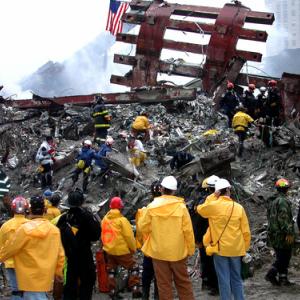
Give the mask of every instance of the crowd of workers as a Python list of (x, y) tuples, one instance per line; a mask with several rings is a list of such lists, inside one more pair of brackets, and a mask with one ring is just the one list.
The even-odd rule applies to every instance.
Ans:
[[(235, 201), (231, 195), (231, 183), (227, 180), (213, 175), (202, 181), (200, 197), (194, 201), (192, 207), (188, 207), (183, 198), (176, 195), (178, 184), (175, 177), (167, 176), (160, 182), (154, 182), (151, 187), (152, 201), (136, 213), (136, 232), (123, 214), (124, 203), (120, 197), (113, 197), (110, 201), (110, 209), (104, 217), (102, 221), (83, 206), (85, 197), (81, 190), (75, 189), (70, 192), (66, 203), (69, 208), (62, 213), (57, 208), (62, 194), (47, 190), (40, 196), (32, 196), (29, 200), (19, 195), (11, 202), (10, 207), (13, 216), (0, 227), (0, 261), (4, 262), (12, 292), (12, 299), (40, 300), (47, 299), (47, 293), (53, 290), (54, 299), (92, 299), (93, 289), (96, 279), (96, 270), (91, 243), (100, 240), (104, 251), (106, 270), (104, 274), (98, 271), (101, 280), (107, 284), (107, 290), (112, 299), (121, 299), (116, 282), (117, 273), (120, 266), (128, 270), (128, 289), (132, 291), (132, 298), (150, 299), (150, 285), (154, 281), (154, 299), (166, 300), (173, 299), (172, 283), (174, 282), (179, 299), (195, 299), (187, 267), (187, 258), (194, 255), (195, 247), (199, 248), (201, 264), (202, 289), (207, 289), (210, 295), (220, 295), (221, 300), (236, 299), (245, 299), (241, 272), (243, 259), (250, 247), (251, 235), (247, 216), (243, 206)], [(277, 195), (270, 204), (268, 210), (268, 243), (274, 248), (276, 260), (266, 275), (265, 279), (278, 286), (292, 285), (287, 276), (295, 235), (291, 207), (285, 196), (291, 184), (283, 177), (276, 182)], [(138, 249), (144, 254), (142, 266), (142, 280), (140, 280), (140, 267), (135, 255)], [(9, 184), (8, 179), (1, 181)]]
[(268, 83), (268, 88), (264, 87), (259, 87), (259, 94), (255, 96), (256, 85), (250, 83), (241, 97), (235, 92), (233, 83), (228, 82), (226, 91), (220, 101), (220, 109), (228, 118), (228, 125), (233, 128), (234, 132), (238, 135), (239, 141), (239, 146), (238, 155), (242, 157), (243, 149), (243, 143), (247, 136), (248, 127), (252, 124), (254, 124), (259, 127), (260, 137), (268, 148), (273, 145), (271, 137), (273, 128), (280, 125), (283, 119), (282, 117), (283, 109), (280, 92), (277, 86), (277, 82), (271, 79)]
[[(166, 176), (163, 180), (154, 182), (151, 186), (151, 200), (146, 207), (138, 209), (135, 220), (135, 233), (131, 223), (122, 213), (124, 202), (119, 196), (112, 197), (109, 204), (110, 209), (102, 220), (83, 205), (90, 178), (99, 175), (103, 184), (109, 172), (109, 166), (105, 158), (113, 151), (114, 138), (107, 136), (111, 118), (101, 96), (93, 108), (92, 115), (95, 127), (95, 136), (94, 143), (99, 146), (95, 151), (92, 140), (85, 140), (78, 155), (72, 177), (73, 187), (83, 173), (82, 189), (74, 188), (69, 192), (64, 211), (60, 212), (59, 205), (63, 195), (59, 192), (52, 192), (52, 176), (55, 159), (56, 146), (52, 137), (48, 136), (38, 149), (36, 160), (39, 164), (43, 194), (26, 199), (20, 195), (9, 201), (10, 182), (5, 173), (0, 170), (0, 197), (13, 216), (0, 227), (0, 259), (5, 265), (12, 293), (11, 299), (40, 300), (48, 299), (48, 293), (52, 291), (54, 299), (75, 300), (91, 300), (97, 275), (99, 286), (104, 286), (112, 299), (121, 299), (117, 282), (119, 266), (128, 271), (128, 288), (132, 293), (132, 298), (150, 299), (151, 284), (154, 284), (154, 299), (167, 300), (173, 299), (173, 282), (180, 300), (195, 299), (193, 288), (187, 266), (188, 258), (194, 255), (195, 249), (199, 249), (202, 284), (202, 289), (206, 289), (210, 295), (219, 295), (221, 300), (236, 299), (245, 299), (243, 286), (242, 269), (251, 241), (251, 234), (247, 216), (243, 206), (234, 200), (231, 183), (226, 179), (213, 175), (202, 181), (198, 197), (193, 201), (192, 206), (187, 206), (185, 199), (177, 195), (178, 186), (177, 179), (173, 176)], [(268, 244), (275, 250), (276, 260), (264, 278), (275, 286), (292, 285), (287, 276), (295, 238), (294, 228), (291, 206), (287, 199), (287, 192), (290, 186), (288, 180), (281, 178), (275, 184), (278, 193), (270, 203), (268, 209)], [(250, 84), (241, 101), (237, 96), (232, 83), (228, 83), (227, 90), (220, 104), (241, 143), (238, 155), (242, 155), (242, 145), (249, 124), (259, 119), (268, 126), (278, 125), (280, 121), (280, 114), (277, 110), (280, 106), (280, 97), (275, 83), (271, 80), (268, 90), (260, 88), (261, 92), (256, 98), (253, 93), (255, 86)], [(142, 141), (147, 142), (150, 137), (150, 124), (147, 113), (143, 113), (133, 121), (131, 137), (124, 136), (131, 162), (134, 167), (139, 167), (145, 163), (147, 156)], [(170, 168), (178, 170), (195, 158), (191, 154), (180, 151), (175, 153), (170, 163)], [(96, 272), (95, 257), (91, 244), (97, 241), (100, 245), (97, 253), (102, 255), (101, 265)], [(139, 262), (136, 255), (137, 251), (143, 252), (143, 263)], [(300, 212), (297, 219), (300, 227)], [(143, 138), (138, 137), (142, 132)]]

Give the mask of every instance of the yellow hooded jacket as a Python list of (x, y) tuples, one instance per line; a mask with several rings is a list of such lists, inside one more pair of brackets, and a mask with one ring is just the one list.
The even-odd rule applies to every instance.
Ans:
[(103, 250), (109, 254), (118, 256), (128, 254), (136, 251), (136, 243), (131, 225), (128, 220), (124, 217), (118, 209), (111, 209), (104, 217), (101, 223), (102, 232), (101, 233), (101, 238), (103, 245)]
[(138, 223), (139, 229), (143, 235), (147, 236), (143, 246), (142, 250), (145, 255), (156, 259), (168, 261), (178, 261), (194, 254), (195, 248), (194, 235), (191, 220), (183, 198), (181, 198), (169, 195), (163, 195), (156, 198), (148, 205), (146, 210), (143, 214)]
[(145, 116), (137, 116), (132, 125), (132, 128), (138, 130), (144, 130), (149, 129), (150, 125), (148, 118)]
[[(10, 239), (21, 225), (29, 221), (30, 220), (26, 219), (24, 215), (20, 214), (15, 214), (14, 217), (3, 224), (0, 229), (0, 247), (6, 243), (6, 241)], [(14, 268), (14, 262), (13, 258), (10, 258), (4, 262), (5, 266), (5, 268)]]
[(1, 249), (0, 252), (0, 261), (4, 261), (11, 257), (14, 257), (15, 268), (19, 290), (35, 292), (47, 292), (52, 290), (54, 277), (56, 275), (62, 277), (63, 275), (62, 271), (65, 257), (60, 235), (59, 229), (47, 220), (42, 218), (37, 218), (23, 224), (17, 231), (15, 235), (11, 237)]
[[(239, 204), (235, 202), (231, 218), (224, 232), (223, 231), (229, 218), (233, 207), (233, 201), (230, 197), (224, 196), (220, 196), (217, 200), (209, 203), (205, 203), (197, 207), (197, 211), (203, 218), (209, 218), (209, 226), (213, 245), (219, 240), (219, 251), (218, 255), (230, 257), (237, 256), (244, 256), (250, 247), (251, 235), (247, 216), (243, 207)], [(223, 232), (223, 234), (220, 240), (219, 239), (222, 233)]]
[(50, 221), (60, 215), (61, 215), (61, 211), (56, 207), (51, 205), (47, 208), (47, 211), (45, 215), (44, 214), (44, 218)]
[(247, 114), (243, 112), (239, 111), (234, 116), (232, 122), (232, 126), (235, 132), (236, 131), (244, 131), (248, 128), (249, 124), (250, 123), (254, 122), (253, 118)]

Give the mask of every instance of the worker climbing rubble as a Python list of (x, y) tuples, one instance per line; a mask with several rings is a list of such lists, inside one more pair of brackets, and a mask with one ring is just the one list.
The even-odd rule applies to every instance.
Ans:
[(232, 122), (232, 126), (236, 135), (238, 136), (239, 141), (238, 156), (241, 157), (243, 153), (244, 147), (244, 140), (246, 139), (249, 126), (250, 125), (254, 122), (253, 118), (246, 113), (244, 112), (247, 110), (243, 107), (238, 107), (236, 113), (233, 118)]
[(224, 95), (222, 95), (222, 97), (220, 101), (220, 109), (228, 118), (229, 129), (231, 127), (232, 119), (234, 115), (235, 111), (235, 110), (240, 104), (239, 99), (237, 94), (234, 90), (234, 85), (232, 82), (228, 82), (227, 85), (227, 89)]
[(142, 247), (144, 255), (151, 257), (153, 262), (158, 288), (160, 300), (168, 300), (173, 299), (173, 293), (172, 282), (174, 281), (177, 292), (180, 299), (195, 299), (193, 292), (191, 281), (188, 274), (186, 265), (187, 257), (193, 255), (195, 250), (194, 235), (191, 220), (183, 198), (177, 197), (175, 195), (177, 188), (177, 181), (175, 177), (171, 176), (167, 176), (161, 181), (162, 191), (162, 196), (155, 198), (147, 207), (138, 224), (140, 233), (148, 237)]
[(54, 140), (52, 136), (47, 136), (45, 140), (46, 141), (43, 141), (38, 150), (36, 156), (36, 162), (40, 164), (39, 169), (39, 171), (41, 175), (41, 188), (43, 189), (52, 187), (53, 165), (55, 161), (55, 157), (56, 147)]
[(74, 185), (78, 180), (80, 174), (83, 173), (82, 189), (84, 193), (88, 192), (87, 188), (88, 186), (90, 173), (91, 171), (92, 160), (97, 158), (96, 154), (94, 149), (92, 149), (92, 142), (89, 140), (85, 140), (81, 149), (77, 157), (77, 161), (75, 170), (73, 171), (72, 180)]
[(103, 249), (106, 253), (107, 257), (107, 268), (109, 279), (109, 285), (110, 295), (112, 299), (119, 299), (116, 282), (116, 277), (117, 267), (121, 266), (128, 270), (129, 272), (128, 286), (132, 292), (132, 298), (141, 298), (141, 293), (139, 289), (139, 268), (133, 255), (136, 251), (136, 243), (131, 225), (127, 219), (122, 215), (121, 211), (124, 207), (123, 201), (118, 197), (113, 197), (110, 202), (110, 209), (101, 222), (102, 231), (101, 238), (103, 245)]
[(141, 166), (141, 165), (145, 165), (146, 159), (147, 159), (147, 155), (142, 142), (138, 139), (133, 136), (130, 136), (128, 140), (128, 144), (127, 147), (130, 157), (130, 161), (133, 165), (133, 166), (137, 168)]
[(290, 187), (289, 181), (283, 178), (277, 180), (275, 185), (278, 193), (269, 205), (267, 214), (268, 220), (268, 241), (271, 247), (273, 247), (276, 255), (275, 261), (264, 278), (276, 286), (287, 286), (294, 284), (288, 280), (288, 271), (289, 265), (292, 255), (292, 250), (294, 246), (295, 239), (294, 224), (291, 206), (287, 198), (287, 193)]
[(105, 106), (104, 99), (100, 96), (95, 96), (96, 104), (93, 108), (92, 111), (92, 116), (94, 120), (94, 126), (95, 130), (94, 135), (94, 141), (100, 146), (105, 142), (108, 132), (108, 130), (111, 126), (111, 120), (112, 118)]
[(131, 126), (132, 131), (132, 135), (136, 138), (138, 134), (143, 134), (143, 141), (145, 142), (149, 141), (150, 137), (150, 130), (151, 126), (148, 117), (149, 119), (149, 115), (147, 112), (143, 112), (140, 116), (137, 116)]
[[(29, 202), (25, 198), (21, 196), (17, 196), (11, 203), (11, 209), (14, 214), (14, 217), (7, 221), (1, 226), (0, 231), (0, 245), (4, 246), (6, 242), (13, 237), (20, 226), (25, 223), (29, 221), (26, 216), (29, 212)], [(23, 292), (19, 290), (15, 270), (14, 259), (10, 258), (4, 262), (5, 267), (7, 272), (11, 289), (12, 297), (13, 300), (23, 299)]]

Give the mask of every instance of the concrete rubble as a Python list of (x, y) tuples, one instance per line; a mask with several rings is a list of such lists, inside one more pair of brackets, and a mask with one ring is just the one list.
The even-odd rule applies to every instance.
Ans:
[[(152, 182), (172, 173), (168, 163), (175, 151), (184, 150), (190, 152), (196, 159), (177, 172), (173, 172), (180, 182), (179, 194), (185, 197), (188, 204), (199, 196), (200, 183), (206, 177), (212, 174), (230, 177), (234, 186), (234, 198), (243, 204), (247, 211), (250, 221), (253, 235), (251, 252), (257, 267), (265, 263), (265, 258), (273, 254), (266, 244), (266, 207), (270, 199), (274, 194), (274, 182), (278, 177), (283, 176), (291, 180), (292, 186), (289, 196), (295, 215), (298, 210), (300, 174), (299, 156), (300, 138), (300, 127), (296, 122), (273, 130), (274, 147), (266, 148), (261, 140), (257, 138), (255, 129), (250, 129), (250, 136), (245, 143), (245, 154), (242, 159), (236, 158), (237, 139), (232, 130), (227, 128), (227, 120), (225, 116), (215, 111), (211, 99), (199, 94), (197, 99), (191, 102), (183, 102), (179, 101), (165, 105), (158, 104), (144, 106), (135, 104), (108, 106), (113, 118), (109, 134), (115, 139), (114, 150), (108, 161), (112, 170), (105, 186), (100, 186), (97, 176), (89, 185), (89, 192), (86, 201), (92, 210), (103, 216), (107, 211), (109, 197), (119, 194), (125, 201), (124, 213), (134, 224), (134, 216), (137, 209), (147, 204), (150, 199), (149, 188)], [(37, 165), (34, 161), (36, 152), (45, 135), (54, 134), (58, 145), (57, 161), (54, 176), (54, 183), (66, 196), (72, 185), (70, 175), (74, 167), (74, 160), (84, 138), (92, 138), (93, 125), (89, 108), (69, 105), (65, 105), (64, 109), (56, 111), (28, 110), (23, 111), (0, 106), (0, 155), (4, 169), (12, 179), (12, 194), (30, 196), (34, 193), (40, 193), (37, 172)], [(138, 114), (146, 110), (149, 114), (153, 129), (151, 140), (145, 146), (149, 156), (145, 167), (139, 168), (140, 176), (136, 178), (130, 165), (126, 151), (126, 141), (120, 137), (120, 132), (129, 132), (132, 121)], [(76, 184), (81, 187), (80, 181)]]

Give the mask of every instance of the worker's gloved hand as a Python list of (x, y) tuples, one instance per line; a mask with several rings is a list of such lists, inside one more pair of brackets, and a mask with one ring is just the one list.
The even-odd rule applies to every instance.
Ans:
[(54, 155), (55, 150), (54, 149), (50, 149), (49, 151), (48, 149), (48, 154), (52, 155), (53, 153)]
[(286, 241), (289, 245), (290, 244), (294, 243), (294, 236), (292, 235), (287, 235), (286, 237)]

